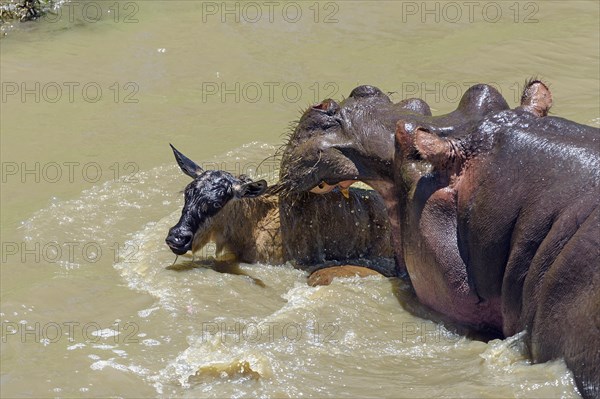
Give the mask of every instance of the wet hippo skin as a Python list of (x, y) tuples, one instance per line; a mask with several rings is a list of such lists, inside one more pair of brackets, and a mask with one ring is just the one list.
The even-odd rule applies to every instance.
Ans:
[(599, 129), (547, 115), (553, 99), (546, 85), (534, 80), (526, 85), (519, 107), (511, 111), (497, 99), (483, 112), (451, 128), (442, 127), (433, 117), (389, 111), (395, 107), (375, 89), (356, 88), (365, 96), (352, 96), (340, 104), (327, 100), (307, 111), (289, 141), (284, 157), (286, 168), (282, 174), (282, 191), (317, 191), (358, 179), (368, 183), (380, 193), (385, 201), (393, 231), (398, 273), (406, 270), (421, 302), (463, 324), (482, 330), (496, 331), (508, 336), (526, 330), (525, 341), (534, 363), (563, 357), (573, 373), (578, 387), (584, 398), (600, 397), (600, 135)]

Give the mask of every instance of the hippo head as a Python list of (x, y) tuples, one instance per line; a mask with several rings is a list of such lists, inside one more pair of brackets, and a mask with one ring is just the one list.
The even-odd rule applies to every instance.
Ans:
[(547, 84), (534, 77), (525, 82), (520, 105), (512, 110), (504, 110), (491, 114), (457, 136), (445, 137), (424, 126), (417, 126), (409, 121), (399, 120), (397, 126), (395, 143), (396, 147), (395, 162), (396, 183), (400, 181), (406, 187), (414, 187), (422, 176), (415, 168), (419, 163), (431, 166), (438, 184), (449, 184), (456, 181), (453, 177), (458, 177), (462, 172), (467, 160), (471, 160), (480, 154), (491, 149), (496, 131), (502, 126), (512, 126), (515, 133), (517, 122), (526, 126), (537, 119), (548, 116), (553, 103), (552, 94)]
[(262, 180), (254, 182), (249, 177), (242, 175), (235, 177), (228, 172), (217, 170), (204, 171), (201, 167), (183, 155), (171, 145), (173, 151), (178, 164), (184, 173), (194, 179), (185, 189), (185, 200), (181, 217), (176, 225), (171, 228), (165, 242), (175, 254), (179, 255), (203, 246), (209, 238), (212, 219), (229, 201), (244, 198), (256, 197), (264, 193), (267, 187), (266, 181)]
[(348, 98), (339, 104), (335, 100), (328, 99), (311, 107), (303, 114), (284, 149), (281, 165), (281, 187), (288, 191), (312, 191), (318, 193), (324, 193), (338, 186), (345, 189), (354, 182), (360, 180), (368, 183), (393, 177), (388, 176), (393, 158), (393, 135), (395, 124), (392, 110), (395, 105), (391, 101), (380, 89), (370, 86), (361, 86), (354, 89)]
[[(378, 88), (371, 86), (359, 86), (352, 91), (349, 98), (339, 104), (329, 99), (311, 107), (303, 114), (284, 149), (281, 167), (280, 189), (287, 191), (309, 191), (323, 193), (338, 187), (345, 189), (355, 181), (360, 180), (370, 185), (381, 194), (389, 191), (393, 181), (394, 136), (397, 122), (402, 120), (410, 131), (420, 127), (446, 138), (463, 134), (465, 129), (480, 122), (489, 114), (509, 110), (508, 105), (500, 93), (490, 85), (478, 84), (471, 87), (464, 93), (456, 110), (444, 115), (432, 117), (428, 104), (419, 99), (408, 99), (395, 104)], [(546, 85), (535, 78), (526, 83), (520, 106), (516, 111), (525, 112), (542, 117), (546, 115), (552, 104), (552, 97)]]

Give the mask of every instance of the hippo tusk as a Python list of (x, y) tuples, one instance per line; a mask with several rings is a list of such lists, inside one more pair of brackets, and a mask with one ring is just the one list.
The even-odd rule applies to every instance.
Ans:
[(343, 181), (339, 183), (337, 185), (343, 195), (346, 199), (350, 199), (350, 195), (349, 188), (357, 181), (351, 180), (346, 180), (348, 181)]
[(335, 185), (330, 185), (325, 182), (322, 182), (317, 186), (310, 190), (310, 192), (318, 194), (324, 194), (329, 192), (335, 189), (339, 189), (345, 198), (348, 199), (350, 198), (349, 187), (356, 182), (350, 180), (344, 181), (339, 183)]

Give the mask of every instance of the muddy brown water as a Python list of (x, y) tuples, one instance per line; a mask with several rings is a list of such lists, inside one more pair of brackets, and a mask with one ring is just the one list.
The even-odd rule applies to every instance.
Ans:
[(126, 2), (88, 1), (63, 7), (58, 15), (15, 27), (0, 41), (2, 96), (0, 121), (2, 169), (1, 212), (2, 254), (0, 319), (2, 323), (1, 393), (3, 397), (311, 397), (578, 397), (570, 374), (561, 361), (531, 366), (522, 354), (519, 336), (487, 343), (467, 339), (438, 324), (405, 311), (411, 297), (399, 282), (381, 278), (339, 280), (327, 287), (307, 287), (305, 274), (287, 265), (201, 266), (181, 256), (173, 268), (174, 256), (163, 243), (168, 228), (178, 219), (186, 179), (175, 166), (168, 142), (205, 165), (274, 179), (277, 161), (258, 163), (274, 153), (301, 109), (325, 97), (341, 98), (358, 84), (372, 84), (392, 93), (395, 100), (414, 95), (427, 99), (436, 113), (452, 111), (467, 86), (479, 82), (493, 83), (514, 106), (525, 78), (536, 74), (550, 82), (555, 99), (554, 114), (595, 126), (599, 126), (599, 5), (595, 1), (459, 2), (344, 1), (332, 2), (232, 2), (158, 1)]

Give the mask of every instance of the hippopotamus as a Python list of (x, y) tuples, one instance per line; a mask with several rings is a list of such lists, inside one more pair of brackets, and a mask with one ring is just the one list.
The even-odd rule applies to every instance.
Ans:
[[(508, 105), (500, 93), (489, 85), (480, 84), (471, 87), (463, 95), (456, 110), (446, 115), (433, 116), (427, 102), (414, 98), (394, 103), (378, 88), (371, 86), (359, 86), (352, 91), (349, 97), (340, 104), (330, 99), (309, 108), (302, 116), (295, 130), (289, 139), (282, 156), (280, 182), (275, 191), (285, 192), (310, 191), (317, 193), (325, 193), (336, 187), (345, 189), (357, 181), (363, 181), (376, 190), (383, 198), (391, 222), (394, 247), (401, 248), (399, 225), (395, 215), (396, 199), (393, 186), (394, 137), (398, 120), (403, 120), (416, 126), (427, 126), (431, 131), (444, 136), (451, 136), (466, 129), (467, 125), (475, 123), (491, 112), (509, 109)], [(397, 274), (404, 277), (407, 271), (402, 257), (396, 253)]]
[[(389, 134), (389, 127), (363, 115), (374, 107), (367, 103), (363, 112), (358, 100), (353, 100), (352, 116), (343, 114), (344, 104), (332, 113), (332, 118), (322, 117), (321, 122), (301, 127), (291, 138), (287, 154), (294, 169), (285, 171), (289, 190), (323, 190), (322, 180), (328, 187), (344, 185), (355, 180), (374, 181), (373, 187), (382, 193), (394, 228), (396, 257), (401, 259), (420, 301), (456, 321), (476, 329), (497, 331), (506, 337), (525, 330), (525, 342), (532, 360), (537, 363), (562, 358), (573, 373), (578, 389), (585, 398), (600, 398), (600, 130), (547, 114), (553, 98), (546, 85), (536, 80), (527, 83), (519, 108), (494, 110), (451, 131), (440, 129), (428, 119), (417, 120), (411, 115), (396, 120), (393, 160), (384, 174), (377, 163), (367, 163), (374, 156), (366, 143), (374, 135), (376, 141)], [(332, 119), (344, 121), (332, 129)], [(304, 155), (303, 142), (313, 153)]]
[[(356, 266), (365, 266), (387, 276), (395, 274), (390, 229), (384, 204), (380, 197), (371, 190), (353, 188), (348, 191), (335, 190), (325, 195), (309, 193), (273, 195), (261, 195), (268, 189), (265, 180), (254, 181), (245, 175), (235, 177), (228, 172), (219, 170), (204, 170), (194, 162), (172, 147), (176, 159), (182, 171), (194, 179), (185, 189), (185, 201), (180, 220), (170, 230), (165, 242), (174, 253), (180, 255), (189, 251), (198, 252), (209, 242), (215, 242), (217, 254), (226, 253), (234, 256), (235, 260), (248, 263), (282, 264), (289, 261), (297, 268), (311, 272), (327, 267), (326, 276), (321, 272), (309, 281), (330, 283), (332, 276), (355, 275), (371, 275), (369, 271)], [(355, 266), (333, 270), (334, 266)]]
[[(534, 362), (542, 362), (562, 357), (573, 372), (579, 389), (584, 397), (599, 398), (600, 392), (600, 130), (556, 117), (540, 118), (527, 111), (504, 111), (489, 116), (459, 138), (443, 138), (422, 128), (408, 130), (402, 121), (398, 123), (396, 156), (394, 167), (398, 199), (398, 217), (401, 221), (403, 252), (413, 285), (421, 301), (459, 321), (485, 328), (499, 329), (507, 337), (526, 330), (525, 341)], [(413, 163), (431, 164), (430, 174), (414, 173)]]

